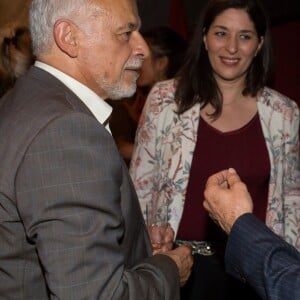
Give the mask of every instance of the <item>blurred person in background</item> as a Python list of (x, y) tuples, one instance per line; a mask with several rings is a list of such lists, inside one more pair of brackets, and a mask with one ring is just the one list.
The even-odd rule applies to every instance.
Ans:
[(8, 90), (13, 86), (15, 82), (18, 77), (25, 74), (28, 69), (34, 62), (34, 57), (32, 51), (31, 39), (29, 30), (27, 27), (21, 26), (14, 24), (9, 24), (1, 28), (0, 35), (0, 41), (1, 45), (0, 52), (0, 98)]
[(168, 26), (160, 26), (147, 30), (142, 34), (150, 50), (149, 56), (144, 60), (140, 76), (137, 81), (137, 91), (133, 97), (116, 102), (110, 100), (109, 103), (113, 108), (113, 110), (110, 121), (110, 127), (119, 149), (127, 164), (129, 164), (132, 154), (136, 130), (140, 115), (144, 105), (147, 96), (152, 87), (156, 82), (172, 78), (175, 76), (182, 64), (188, 43), (176, 32)]

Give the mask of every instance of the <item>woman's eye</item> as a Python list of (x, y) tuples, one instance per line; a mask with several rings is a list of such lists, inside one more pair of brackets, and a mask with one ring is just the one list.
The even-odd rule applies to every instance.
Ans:
[(227, 34), (223, 31), (219, 31), (214, 33), (216, 34), (214, 35), (221, 37), (225, 36)]
[(250, 40), (251, 38), (251, 36), (247, 34), (244, 34), (240, 35), (240, 38), (243, 40)]

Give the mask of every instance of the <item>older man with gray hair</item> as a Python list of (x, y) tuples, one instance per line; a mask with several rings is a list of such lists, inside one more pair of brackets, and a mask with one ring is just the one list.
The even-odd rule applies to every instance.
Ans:
[(25, 76), (17, 81), (13, 90), (0, 100), (0, 290), (1, 299), (179, 299), (179, 288), (188, 278), (192, 264), (191, 248), (185, 246), (153, 256), (150, 242), (134, 189), (123, 161), (109, 132), (107, 122), (112, 108), (103, 100), (107, 98), (116, 99), (130, 96), (134, 93), (140, 68), (148, 49), (138, 31), (140, 25), (135, 0), (32, 0), (30, 12), (30, 26), (34, 53), (38, 60)]

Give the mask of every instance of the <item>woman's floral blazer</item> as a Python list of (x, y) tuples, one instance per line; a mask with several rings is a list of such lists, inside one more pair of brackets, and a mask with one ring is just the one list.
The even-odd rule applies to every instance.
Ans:
[[(146, 203), (153, 201), (158, 204), (165, 200), (169, 201), (169, 221), (176, 234), (183, 211), (186, 192), (193, 154), (196, 142), (200, 108), (199, 104), (195, 105), (190, 109), (181, 115), (176, 114), (176, 105), (174, 101), (175, 85), (174, 79), (155, 84), (149, 95), (142, 114), (136, 136), (136, 144), (130, 167), (130, 171), (144, 215)], [(258, 96), (257, 103), (260, 119), (268, 150), (271, 167), (266, 221), (266, 225), (300, 251), (300, 188), (299, 155), (299, 109), (295, 103), (279, 93), (269, 88), (265, 87)]]

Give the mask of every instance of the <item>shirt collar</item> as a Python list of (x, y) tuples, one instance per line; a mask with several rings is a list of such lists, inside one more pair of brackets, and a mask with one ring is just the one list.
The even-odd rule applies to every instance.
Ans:
[(35, 61), (35, 66), (44, 70), (48, 72), (54, 76), (67, 86), (71, 90), (76, 94), (81, 101), (86, 105), (98, 121), (102, 124), (104, 124), (105, 128), (110, 132), (110, 130), (107, 121), (110, 116), (113, 108), (100, 97), (90, 89), (75, 79), (53, 67), (47, 64), (43, 63), (39, 61)]

